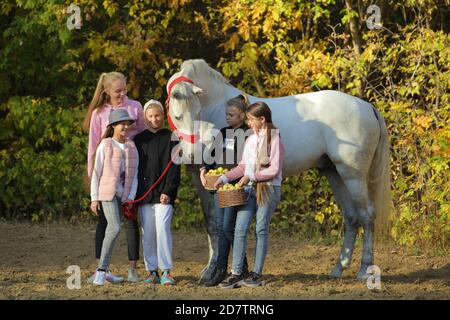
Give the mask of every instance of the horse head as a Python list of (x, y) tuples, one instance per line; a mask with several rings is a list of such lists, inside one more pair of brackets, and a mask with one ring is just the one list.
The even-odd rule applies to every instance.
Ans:
[[(211, 68), (203, 59), (196, 59), (184, 61), (181, 66), (181, 70), (173, 75), (169, 80), (167, 84), (168, 99), (166, 103), (169, 124), (172, 130), (175, 131), (181, 141), (181, 145), (183, 152), (182, 163), (190, 163), (201, 164), (201, 157), (203, 145), (208, 148), (212, 141), (211, 129), (218, 126), (217, 118), (222, 118), (222, 113), (213, 119), (205, 119), (202, 110), (208, 109), (222, 99), (224, 94), (224, 86), (227, 82), (220, 73)], [(225, 118), (223, 115), (223, 124), (225, 124)]]
[(178, 137), (180, 141), (182, 152), (181, 162), (186, 163), (193, 163), (194, 155), (199, 147), (200, 128), (198, 124), (201, 108), (199, 97), (202, 94), (203, 90), (193, 84), (192, 80), (186, 77), (180, 76), (170, 78), (168, 85), (168, 98), (166, 102), (167, 113), (169, 125)]

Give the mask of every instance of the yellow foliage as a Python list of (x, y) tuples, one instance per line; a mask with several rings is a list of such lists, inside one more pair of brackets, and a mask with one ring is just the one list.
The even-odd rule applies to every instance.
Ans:
[(422, 116), (414, 118), (414, 120), (415, 124), (424, 129), (428, 129), (430, 127), (433, 120), (432, 117), (425, 115), (426, 116)]
[(321, 224), (323, 224), (325, 216), (322, 212), (320, 212), (316, 214), (314, 219), (320, 223)]
[[(346, 92), (370, 102), (383, 114), (389, 130), (393, 203), (394, 215), (392, 233), (397, 244), (448, 249), (450, 236), (449, 205), (450, 201), (449, 170), (450, 148), (450, 39), (445, 18), (439, 15), (438, 0), (385, 2), (390, 11), (382, 23), (389, 29), (375, 30), (361, 29), (361, 55), (354, 51), (354, 40), (346, 24), (351, 17), (359, 18), (355, 11), (346, 10), (344, 1), (323, 0), (317, 1), (250, 0), (210, 1), (175, 0), (127, 1), (122, 4), (112, 0), (79, 0), (83, 18), (83, 28), (69, 32), (64, 23), (68, 16), (64, 10), (69, 1), (57, 5), (50, 1), (7, 1), (0, 8), (5, 21), (0, 41), (5, 47), (0, 56), (0, 100), (13, 102), (1, 105), (4, 118), (2, 123), (4, 144), (8, 149), (8, 156), (1, 154), (6, 191), (1, 204), (7, 208), (6, 212), (41, 212), (37, 205), (11, 205), (12, 201), (21, 201), (21, 197), (14, 196), (17, 190), (29, 190), (28, 176), (23, 182), (18, 179), (26, 149), (17, 148), (17, 142), (45, 149), (29, 151), (28, 168), (34, 168), (33, 172), (46, 172), (42, 162), (31, 165), (35, 151), (44, 156), (55, 156), (55, 169), (66, 159), (57, 150), (64, 144), (65, 153), (85, 159), (80, 150), (86, 150), (79, 142), (81, 134), (73, 134), (59, 122), (42, 133), (36, 123), (37, 106), (50, 104), (33, 101), (33, 97), (57, 96), (57, 106), (82, 105), (85, 110), (99, 74), (107, 69), (124, 72), (127, 76), (130, 97), (142, 101), (150, 97), (165, 99), (167, 81), (187, 56), (203, 58), (227, 77), (233, 85), (244, 91), (261, 97), (290, 95), (328, 89)], [(311, 236), (311, 230), (337, 236), (342, 228), (342, 216), (334, 202), (328, 185), (314, 170), (297, 177), (292, 177), (283, 184), (284, 199), (280, 204), (282, 214), (274, 218), (275, 228), (300, 229), (307, 236)], [(185, 177), (178, 204), (182, 214), (174, 218), (174, 225), (202, 225), (203, 218), (199, 206), (192, 206), (198, 199)], [(22, 105), (14, 105), (13, 96), (29, 96)], [(58, 170), (51, 170), (60, 174), (50, 184), (60, 185), (61, 175)], [(50, 201), (57, 198), (61, 188), (54, 194), (48, 191)], [(76, 124), (81, 116), (76, 119), (62, 119), (65, 123)], [(81, 168), (85, 165), (80, 161), (66, 166)], [(53, 141), (73, 137), (59, 146)], [(13, 155), (21, 161), (7, 162)], [(47, 203), (47, 207), (64, 204)]]

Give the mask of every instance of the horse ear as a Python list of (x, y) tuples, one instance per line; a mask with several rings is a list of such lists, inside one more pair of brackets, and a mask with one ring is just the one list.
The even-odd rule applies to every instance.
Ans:
[(202, 94), (203, 93), (203, 89), (201, 89), (201, 88), (194, 85), (193, 84), (192, 89), (193, 93), (198, 96)]

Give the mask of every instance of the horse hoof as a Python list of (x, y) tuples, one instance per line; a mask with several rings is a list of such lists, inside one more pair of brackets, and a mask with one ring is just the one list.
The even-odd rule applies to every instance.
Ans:
[(199, 280), (198, 279), (198, 284), (203, 285), (209, 282), (210, 280), (211, 282), (211, 276), (206, 276), (205, 274), (201, 274)]
[(340, 264), (337, 264), (333, 269), (330, 274), (330, 277), (336, 279), (341, 278), (342, 276), (343, 270)]
[(358, 272), (357, 279), (360, 280), (367, 280), (369, 276), (369, 274), (365, 273)]
[(205, 285), (209, 280), (201, 276), (198, 281), (198, 284), (201, 285)]
[(227, 270), (222, 268), (218, 268), (216, 273), (214, 275), (210, 281), (204, 283), (203, 285), (207, 287), (210, 287), (218, 285), (220, 283), (226, 278), (227, 274)]
[(368, 266), (361, 266), (361, 267), (357, 275), (357, 279), (360, 280), (367, 280), (369, 277), (371, 275), (367, 273)]
[(217, 268), (215, 265), (211, 265), (205, 269), (201, 274), (198, 283), (202, 285), (208, 283), (212, 281), (214, 277), (217, 272)]

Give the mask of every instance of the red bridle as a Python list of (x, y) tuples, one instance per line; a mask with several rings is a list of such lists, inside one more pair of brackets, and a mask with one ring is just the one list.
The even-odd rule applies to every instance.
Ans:
[(168, 96), (165, 103), (166, 105), (167, 116), (170, 129), (176, 133), (180, 140), (183, 140), (189, 142), (193, 144), (199, 140), (199, 135), (198, 133), (193, 135), (189, 134), (185, 134), (181, 132), (177, 129), (170, 116), (169, 110), (169, 106), (170, 98), (171, 91), (174, 85), (181, 82), (186, 82), (194, 84), (192, 80), (186, 77), (182, 76), (175, 78), (169, 85), (167, 90), (168, 92)]

